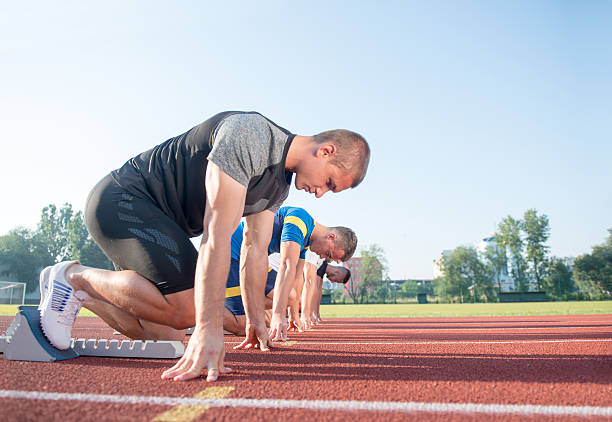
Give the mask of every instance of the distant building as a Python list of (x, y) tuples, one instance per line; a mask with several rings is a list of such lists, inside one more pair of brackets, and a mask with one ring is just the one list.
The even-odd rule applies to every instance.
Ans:
[[(516, 291), (517, 285), (511, 274), (514, 264), (511, 258), (508, 258), (506, 267), (500, 269), (499, 273), (495, 275), (494, 284), (497, 289), (502, 292), (509, 292)], [(495, 234), (490, 234), (479, 242), (476, 249), (482, 259), (484, 259), (488, 251), (499, 254), (503, 254), (495, 241)], [(443, 276), (442, 262), (444, 257), (449, 257), (453, 250), (444, 250), (438, 258), (434, 260), (433, 271), (434, 279)], [(528, 291), (534, 291), (538, 288), (534, 279), (528, 281)], [(573, 258), (567, 258), (563, 261), (571, 266), (573, 263)]]
[[(507, 267), (501, 270), (500, 273), (495, 275), (494, 283), (496, 288), (503, 292), (514, 291), (516, 287), (513, 279), (510, 275)], [(488, 249), (491, 249), (500, 254), (502, 253), (500, 249), (495, 242), (495, 235), (489, 235), (481, 240), (478, 244), (476, 248), (477, 251), (483, 259)], [(433, 273), (434, 279), (444, 276), (442, 264), (444, 257), (449, 257), (453, 250), (444, 250), (437, 259), (434, 260), (433, 267)]]
[[(507, 292), (514, 291), (516, 288), (514, 279), (510, 275), (507, 266), (501, 269), (499, 273), (495, 275), (494, 284), (501, 292)], [(503, 253), (496, 243), (494, 234), (491, 234), (480, 241), (476, 248), (481, 257), (484, 258), (488, 249), (495, 253), (500, 255)]]
[[(343, 264), (343, 265), (351, 271), (351, 277), (348, 282), (344, 286), (344, 293), (346, 296), (350, 296), (349, 291), (355, 292), (364, 281), (365, 276), (363, 268), (363, 258), (360, 257), (352, 258)], [(381, 266), (377, 259), (376, 262), (382, 269), (382, 264)]]
[(361, 270), (362, 264), (362, 257), (353, 257), (343, 264), (347, 268), (348, 268), (351, 273), (351, 276), (349, 280), (344, 286), (343, 291), (346, 296), (350, 296), (349, 291), (355, 291), (363, 282), (364, 276)]

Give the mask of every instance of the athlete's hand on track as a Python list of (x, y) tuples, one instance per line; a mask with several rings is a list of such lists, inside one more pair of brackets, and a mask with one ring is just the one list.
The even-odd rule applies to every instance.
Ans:
[(304, 330), (304, 326), (300, 319), (293, 319), (289, 322), (288, 331), (292, 331), (303, 332)]
[(304, 330), (308, 330), (312, 328), (313, 328), (313, 324), (310, 318), (307, 316), (302, 315), (300, 319), (301, 322), (304, 329)]
[(300, 319), (300, 317), (299, 313), (295, 313), (291, 312), (289, 320), (288, 331), (292, 331), (303, 332), (304, 330), (304, 326)]
[(225, 352), (222, 329), (216, 328), (201, 328), (197, 325), (193, 333), (190, 338), (184, 355), (173, 367), (165, 371), (160, 378), (165, 379), (172, 379), (175, 381), (184, 381), (196, 378), (201, 376), (203, 370), (207, 369), (207, 381), (211, 382), (216, 380), (220, 374), (226, 374), (232, 371), (230, 368), (225, 367), (223, 363)]
[(270, 339), (265, 323), (257, 324), (258, 325), (252, 324), (247, 320), (245, 331), (246, 337), (242, 343), (234, 347), (235, 350), (240, 349), (244, 349), (259, 348), (263, 351), (269, 351), (269, 348), (272, 347), (272, 342)]
[(288, 325), (285, 317), (275, 313), (272, 317), (270, 324), (269, 334), (272, 341), (287, 341), (287, 331)]

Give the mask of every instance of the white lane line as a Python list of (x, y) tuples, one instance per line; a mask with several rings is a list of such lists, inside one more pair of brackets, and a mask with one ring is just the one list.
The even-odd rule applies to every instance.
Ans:
[[(310, 342), (297, 340), (295, 344), (302, 345), (435, 345), (458, 344), (529, 344), (552, 343), (571, 343), (594, 342), (612, 342), (612, 339), (563, 339), (561, 340), (536, 340), (514, 341), (448, 341), (396, 342)], [(225, 344), (240, 344), (240, 342), (225, 342)]]
[(360, 330), (342, 329), (320, 329), (321, 332), (344, 332), (342, 333), (358, 332), (363, 333), (365, 330), (372, 331), (382, 330), (387, 331), (392, 328), (395, 332), (399, 330), (413, 333), (416, 332), (433, 332), (456, 331), (476, 331), (483, 332), (508, 330), (518, 332), (526, 330), (544, 330), (548, 331), (562, 329), (578, 330), (581, 332), (588, 330), (596, 330), (607, 329), (604, 331), (609, 331), (612, 326), (564, 326), (560, 327), (552, 326), (542, 326), (540, 327), (488, 327), (484, 328), (480, 327), (449, 327), (431, 328), (407, 327), (397, 328), (393, 327), (381, 328), (369, 328)]
[(470, 403), (385, 402), (350, 401), (249, 399), (205, 399), (156, 396), (126, 396), (70, 393), (56, 393), (29, 391), (0, 390), (0, 398), (39, 400), (96, 402), (101, 403), (144, 404), (152, 405), (175, 406), (179, 405), (190, 406), (230, 407), (321, 410), (338, 411), (373, 411), (413, 413), (414, 412), (507, 414), (561, 416), (612, 416), (612, 407), (536, 405), (486, 404)]
[[(564, 319), (556, 321), (528, 320), (521, 321), (509, 320), (461, 321), (444, 321), (445, 317), (440, 317), (439, 320), (425, 321), (419, 321), (420, 317), (396, 317), (383, 318), (375, 317), (359, 321), (344, 321), (341, 319), (325, 319), (322, 325), (357, 325), (361, 326), (373, 322), (380, 324), (385, 323), (377, 320), (382, 319), (389, 321), (393, 321), (394, 325), (399, 324), (416, 325), (470, 325), (491, 325), (526, 324), (542, 324), (577, 323), (589, 324), (593, 323), (608, 324), (612, 323), (612, 315), (610, 318), (594, 320), (571, 320)], [(475, 319), (480, 317), (467, 317), (471, 319)]]

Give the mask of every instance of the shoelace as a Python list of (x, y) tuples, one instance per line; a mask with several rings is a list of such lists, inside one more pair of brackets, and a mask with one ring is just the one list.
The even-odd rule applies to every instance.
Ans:
[(69, 285), (61, 282), (57, 280), (53, 280), (53, 285), (51, 301), (51, 309), (57, 312), (57, 322), (63, 325), (70, 327), (74, 324), (74, 321), (81, 307), (82, 303), (74, 294), (73, 288)]
[(80, 309), (82, 304), (77, 298), (72, 295), (70, 299), (67, 302), (65, 306), (64, 311), (58, 315), (57, 320), (60, 324), (70, 327), (73, 327), (75, 319)]

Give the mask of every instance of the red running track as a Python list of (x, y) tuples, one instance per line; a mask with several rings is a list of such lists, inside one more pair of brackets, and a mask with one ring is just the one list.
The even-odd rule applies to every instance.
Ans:
[[(332, 319), (305, 333), (293, 333), (288, 344), (276, 348), (270, 353), (231, 350), (240, 338), (226, 336), (226, 363), (234, 372), (214, 383), (206, 383), (203, 379), (182, 383), (161, 380), (160, 375), (173, 361), (81, 357), (74, 360), (52, 363), (20, 362), (0, 359), (0, 394), (0, 421), (63, 421), (92, 420), (103, 421), (199, 420), (290, 420), (369, 421), (376, 417), (386, 420), (508, 420), (579, 420), (583, 421), (612, 420), (612, 315), (461, 318)], [(120, 338), (98, 318), (78, 317), (73, 336), (89, 338)], [(199, 393), (216, 400), (205, 402), (200, 399), (179, 403), (176, 398), (195, 398)], [(4, 332), (13, 318), (0, 317), (0, 330)], [(230, 387), (222, 393), (209, 387)]]

